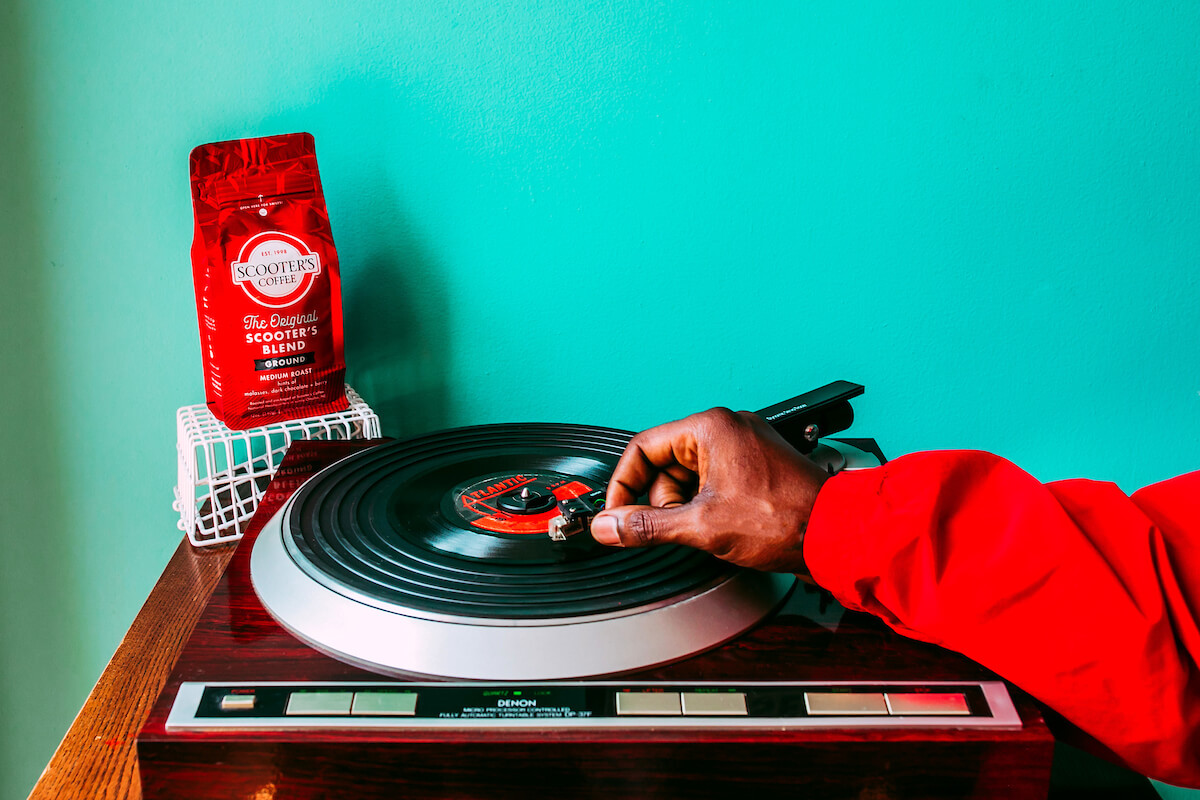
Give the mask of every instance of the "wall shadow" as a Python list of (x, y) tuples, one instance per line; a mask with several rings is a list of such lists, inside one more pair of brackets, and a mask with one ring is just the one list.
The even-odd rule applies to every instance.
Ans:
[(446, 427), (450, 414), (446, 375), (451, 350), (444, 270), (420, 232), (397, 182), (395, 153), (411, 151), (406, 135), (440, 140), (437, 133), (409, 107), (407, 100), (414, 87), (399, 86), (379, 77), (358, 77), (312, 89), (312, 105), (282, 109), (250, 129), (227, 133), (239, 137), (294, 130), (309, 130), (315, 135), (319, 164), (341, 269), (347, 381), (379, 415), (384, 435), (405, 437)]
[(25, 10), (19, 2), (0, 5), (0, 121), (0, 264), (0, 371), (4, 376), (0, 402), (0, 541), (4, 554), (0, 561), (0, 746), (0, 797), (26, 797), (78, 710), (89, 683), (80, 675), (82, 642), (77, 579), (73, 574), (67, 513), (71, 496), (65, 478), (63, 433), (57, 414), (61, 387), (57, 385), (49, 256), (46, 244), (50, 228), (44, 217), (34, 134), (33, 72)]
[[(445, 427), (449, 414), (445, 371), (449, 356), (449, 334), (446, 328), (447, 299), (439, 268), (409, 224), (397, 200), (381, 208), (377, 203), (371, 214), (383, 214), (390, 229), (371, 245), (359, 264), (354, 265), (355, 279), (343, 285), (347, 367), (347, 379), (379, 415), (384, 435), (404, 437)], [(373, 192), (376, 198), (388, 196), (383, 192)]]

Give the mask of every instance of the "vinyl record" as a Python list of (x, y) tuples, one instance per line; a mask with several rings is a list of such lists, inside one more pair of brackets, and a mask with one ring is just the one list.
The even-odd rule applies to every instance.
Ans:
[[(698, 550), (672, 546), (629, 550), (602, 546), (586, 535), (554, 543), (546, 533), (550, 519), (557, 514), (557, 500), (604, 488), (629, 435), (615, 431), (577, 426), (503, 425), (464, 429), (386, 445), (344, 461), (315, 478), (298, 492), (288, 519), (286, 543), (293, 558), (315, 581), (378, 602), (436, 613), (491, 618), (551, 618), (600, 613), (670, 597), (732, 574), (734, 568)], [(526, 514), (516, 508), (522, 490), (547, 501)]]
[(602, 546), (585, 533), (557, 543), (546, 534), (549, 520), (557, 514), (557, 501), (604, 489), (630, 433), (576, 425), (512, 424), (455, 429), (383, 445), (340, 461), (308, 481), (260, 535), (252, 556), (252, 579), (261, 600), (282, 625), (319, 650), (380, 671), (460, 677), (531, 679), (606, 674), (672, 660), (723, 642), (761, 619), (785, 594), (791, 579), (744, 571), (697, 550), (679, 546), (622, 549)]

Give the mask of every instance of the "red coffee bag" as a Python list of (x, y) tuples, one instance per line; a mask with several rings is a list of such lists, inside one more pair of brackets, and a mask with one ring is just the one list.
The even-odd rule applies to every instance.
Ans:
[(231, 429), (245, 429), (296, 418), (345, 410), (343, 329), (338, 262), (319, 176), (312, 135), (296, 134), (204, 144), (191, 151), (190, 166), (195, 223), (192, 260), (204, 368), (207, 406)]

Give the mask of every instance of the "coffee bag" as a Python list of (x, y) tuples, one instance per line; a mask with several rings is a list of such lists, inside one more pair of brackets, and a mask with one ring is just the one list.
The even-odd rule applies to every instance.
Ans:
[(191, 253), (208, 408), (231, 429), (245, 429), (296, 418), (345, 410), (343, 331), (339, 267), (316, 161), (313, 137), (305, 133), (204, 144), (191, 151), (190, 166), (195, 228)]

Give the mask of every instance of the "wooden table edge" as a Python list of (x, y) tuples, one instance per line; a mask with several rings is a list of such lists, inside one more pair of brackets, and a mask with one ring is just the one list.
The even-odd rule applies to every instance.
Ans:
[(142, 796), (136, 756), (136, 738), (236, 547), (236, 543), (196, 549), (183, 538), (30, 794), (30, 800), (84, 797), (111, 800), (139, 800)]

